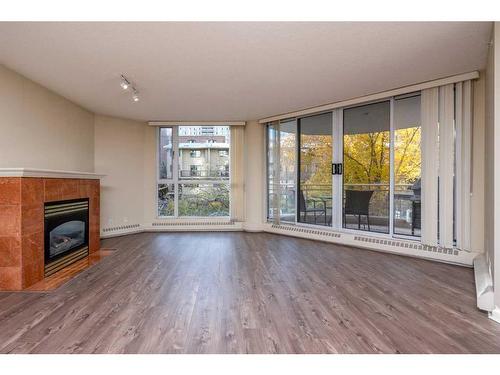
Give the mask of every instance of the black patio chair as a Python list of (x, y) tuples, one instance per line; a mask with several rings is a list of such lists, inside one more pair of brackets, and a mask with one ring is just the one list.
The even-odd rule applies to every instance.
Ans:
[(358, 216), (358, 230), (361, 226), (361, 216), (366, 216), (368, 229), (370, 231), (369, 209), (369, 204), (372, 196), (374, 192), (373, 190), (359, 191), (361, 190), (345, 190), (344, 222), (346, 224), (346, 215), (351, 215)]
[(315, 204), (319, 202), (313, 199), (312, 198), (313, 207), (308, 207), (307, 201), (306, 203), (304, 196), (303, 191), (300, 191), (299, 202), (300, 212), (304, 214), (303, 218), (304, 222), (307, 222), (307, 214), (309, 213), (313, 213), (314, 217), (314, 224), (318, 223), (317, 222), (317, 213), (323, 213), (326, 217), (326, 209), (323, 204), (323, 207), (317, 207)]

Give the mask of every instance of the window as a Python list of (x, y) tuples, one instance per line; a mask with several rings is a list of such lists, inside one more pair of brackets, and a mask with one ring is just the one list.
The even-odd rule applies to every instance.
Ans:
[(162, 216), (166, 217), (170, 216), (174, 216), (174, 207), (175, 203), (174, 190), (174, 184), (158, 184), (158, 216)]
[(160, 128), (159, 143), (159, 180), (167, 180), (172, 179), (173, 173), (173, 153), (172, 128)]
[(299, 204), (299, 214), (296, 221), (312, 224), (328, 226), (331, 225), (332, 193), (332, 177), (331, 172), (333, 143), (332, 145), (332, 112), (299, 119), (299, 124), (299, 182), (299, 194), (298, 198)]
[(229, 192), (227, 184), (203, 183), (205, 184), (179, 184), (179, 216), (193, 216), (197, 217), (204, 216), (229, 216)]
[(403, 235), (420, 236), (421, 228), (421, 123), (420, 119), (421, 115), (420, 94), (413, 94), (405, 97), (396, 98), (394, 102), (394, 211), (393, 219), (394, 224), (394, 233)]
[(275, 193), (276, 187), (275, 181), (277, 172), (276, 168), (278, 164), (276, 161), (277, 134), (278, 123), (269, 123), (267, 126), (267, 134), (266, 138), (267, 146), (267, 192), (268, 220), (273, 220), (275, 216), (275, 212), (277, 208), (277, 197)]
[[(421, 224), (420, 191), (421, 160), (420, 153), (420, 94), (416, 93), (372, 103), (287, 121), (269, 123), (267, 127), (267, 182), (268, 220), (295, 221), (307, 224), (399, 235), (419, 237)], [(391, 172), (394, 171), (394, 188), (391, 184)], [(334, 173), (335, 166), (339, 164), (341, 171)], [(394, 124), (391, 132), (391, 109)], [(394, 161), (391, 162), (391, 147), (394, 153)], [(295, 181), (299, 181), (296, 193)]]
[[(269, 125), (267, 129), (267, 145), (268, 175), (267, 179), (268, 193), (268, 200), (279, 206), (279, 215), (281, 221), (295, 222), (296, 200), (296, 144), (297, 122), (294, 120)], [(272, 219), (275, 213), (270, 209), (268, 212), (268, 219)], [(277, 138), (278, 134), (277, 129), (279, 128), (279, 146), (274, 142), (278, 142)], [(279, 172), (274, 170), (274, 166), (279, 166)], [(280, 163), (274, 163), (275, 157)]]
[(230, 172), (229, 163), (230, 137), (229, 126), (191, 127), (178, 126), (178, 127), (159, 128), (159, 146), (158, 201), (158, 217), (196, 217), (229, 216), (229, 182)]
[(426, 245), (449, 248), (470, 249), (471, 162), (472, 90), (471, 82), (467, 81), (428, 89), (303, 117), (267, 123), (267, 188), (268, 220), (274, 222), (287, 221), (354, 231), (370, 231), (390, 236), (418, 239)]
[(343, 127), (343, 158), (344, 162), (343, 181), (344, 192), (343, 205), (343, 227), (353, 229), (385, 233), (389, 233), (390, 173), (390, 101), (385, 101), (378, 103), (364, 105), (344, 110)]

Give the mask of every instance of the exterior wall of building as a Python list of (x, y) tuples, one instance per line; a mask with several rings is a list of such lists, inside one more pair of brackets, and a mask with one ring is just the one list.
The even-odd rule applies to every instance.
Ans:
[(212, 149), (207, 147), (205, 148), (180, 149), (180, 161), (181, 177), (224, 177), (228, 176), (229, 170), (229, 147), (225, 148), (220, 148)]

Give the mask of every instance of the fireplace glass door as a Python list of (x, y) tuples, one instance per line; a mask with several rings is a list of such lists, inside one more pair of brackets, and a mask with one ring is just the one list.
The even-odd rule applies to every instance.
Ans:
[(88, 239), (89, 235), (88, 224), (88, 199), (49, 203), (45, 204), (45, 263), (47, 264), (67, 255), (88, 246)]

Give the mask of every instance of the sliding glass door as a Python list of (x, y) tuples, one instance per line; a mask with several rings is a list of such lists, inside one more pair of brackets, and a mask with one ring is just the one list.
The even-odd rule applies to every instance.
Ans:
[(401, 236), (419, 237), (421, 225), (421, 149), (420, 92), (380, 101), (291, 120), (269, 123), (267, 127), (268, 154), (267, 158), (268, 204), (268, 219), (274, 222), (294, 222), (340, 229), (363, 231)]
[(297, 221), (305, 223), (326, 226), (330, 226), (332, 222), (332, 153), (333, 147), (332, 124), (332, 112), (299, 119), (299, 179), (298, 210)]
[(343, 143), (344, 169), (343, 186), (344, 190), (343, 207), (343, 228), (371, 231), (389, 234), (390, 178), (390, 101), (376, 103), (360, 106), (344, 110), (343, 126), (344, 130)]
[(296, 120), (273, 122), (267, 126), (267, 164), (268, 208), (268, 220), (277, 220), (287, 222), (295, 222), (296, 204), (296, 178), (297, 174), (296, 165), (296, 157), (297, 143), (296, 139), (297, 129)]
[(420, 237), (421, 231), (421, 121), (421, 106), (420, 93), (395, 98), (394, 103), (394, 213), (393, 222), (394, 234)]
[(297, 130), (297, 123), (294, 119), (289, 121), (281, 121), (279, 125), (279, 141), (280, 145), (279, 150), (280, 172), (279, 174), (280, 190), (281, 197), (280, 202), (280, 220), (287, 222), (295, 222), (296, 202), (296, 153), (297, 146), (296, 142)]

